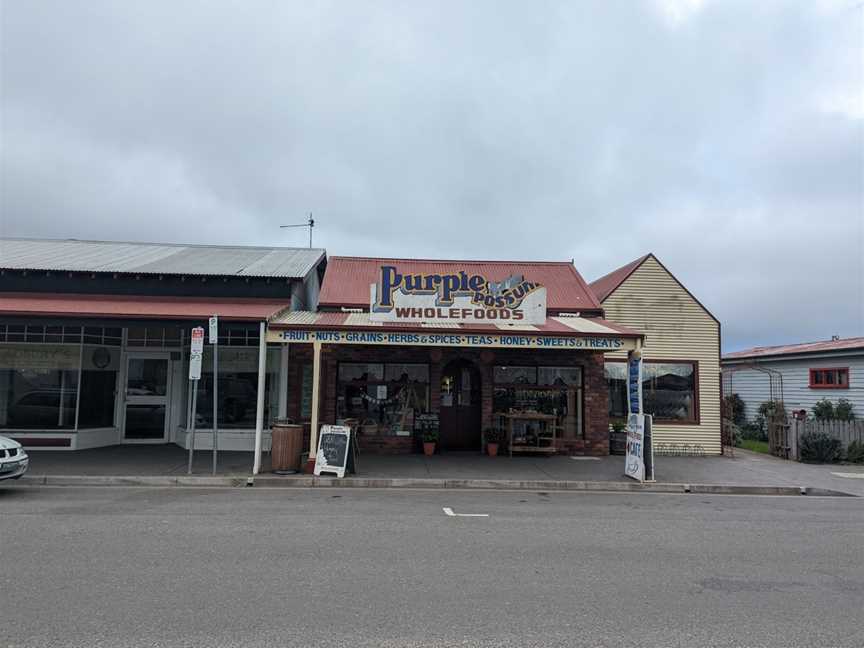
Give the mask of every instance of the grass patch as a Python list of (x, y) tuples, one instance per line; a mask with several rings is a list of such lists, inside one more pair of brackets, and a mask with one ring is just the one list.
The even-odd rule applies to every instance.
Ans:
[(752, 440), (748, 439), (743, 439), (740, 443), (740, 447), (750, 451), (769, 454), (769, 445), (767, 441)]

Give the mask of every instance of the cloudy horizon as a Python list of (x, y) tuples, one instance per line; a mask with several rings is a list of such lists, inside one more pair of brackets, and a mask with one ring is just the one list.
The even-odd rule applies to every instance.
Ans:
[(864, 335), (864, 2), (844, 1), (744, 3), (689, 0), (596, 3), (479, 1), (470, 3), (326, 2), (16, 2), (0, 0), (0, 236), (256, 245), (307, 245), (306, 230), (278, 228), (315, 216), (314, 244), (332, 255), (573, 261), (588, 282), (651, 251), (722, 321), (724, 350)]

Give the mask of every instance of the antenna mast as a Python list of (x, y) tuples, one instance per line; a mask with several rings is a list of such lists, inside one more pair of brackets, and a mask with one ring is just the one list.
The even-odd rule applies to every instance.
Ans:
[(312, 217), (312, 213), (310, 212), (308, 220), (306, 223), (299, 224), (283, 225), (279, 225), (280, 229), (282, 228), (286, 228), (309, 227), (309, 248), (312, 249), (312, 231), (314, 227), (314, 220)]

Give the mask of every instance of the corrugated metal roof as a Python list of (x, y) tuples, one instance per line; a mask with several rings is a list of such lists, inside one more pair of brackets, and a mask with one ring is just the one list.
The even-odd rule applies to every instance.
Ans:
[[(585, 337), (621, 337), (640, 338), (644, 336), (639, 332), (599, 318), (567, 317), (549, 317), (543, 325), (534, 325), (529, 328), (524, 325), (494, 324), (463, 324), (457, 323), (436, 325), (435, 329), (464, 333), (530, 332), (537, 335)], [(368, 313), (287, 311), (271, 318), (269, 326), (273, 329), (307, 329), (312, 330), (324, 328), (361, 329), (372, 329), (411, 332), (422, 332), (428, 325), (416, 322), (412, 323), (372, 322)]]
[(215, 313), (225, 320), (246, 320), (261, 321), (277, 315), (288, 308), (290, 304), (276, 300), (244, 298), (151, 297), (118, 295), (0, 293), (0, 315), (17, 316), (90, 317), (102, 317), (126, 319), (191, 319), (204, 320)]
[(333, 256), (328, 259), (328, 264), (318, 304), (323, 307), (369, 307), (370, 295), (370, 285), (378, 281), (381, 265), (394, 265), (401, 274), (451, 274), (463, 270), (483, 275), (490, 280), (502, 280), (512, 275), (522, 275), (528, 280), (539, 283), (547, 288), (547, 308), (554, 311), (564, 311), (601, 310), (601, 305), (571, 262), (468, 261), (378, 258)]
[(326, 257), (324, 249), (306, 248), (226, 246), (70, 240), (0, 238), (0, 265), (1, 269), (148, 274), (292, 278), (303, 279)]
[(811, 342), (788, 345), (758, 347), (722, 355), (722, 360), (732, 360), (803, 354), (833, 352), (848, 350), (864, 350), (864, 336), (843, 339)]

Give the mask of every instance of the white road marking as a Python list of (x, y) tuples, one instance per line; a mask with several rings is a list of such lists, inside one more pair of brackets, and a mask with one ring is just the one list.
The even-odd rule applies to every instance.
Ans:
[(853, 479), (864, 479), (864, 472), (846, 473), (848, 472), (832, 472), (831, 474), (839, 477)]
[(600, 461), (600, 457), (582, 456), (571, 456), (570, 458), (577, 461)]
[(464, 513), (455, 513), (451, 508), (447, 507), (443, 507), (443, 510), (446, 515), (452, 517), (489, 517), (489, 514), (477, 513), (466, 514)]

